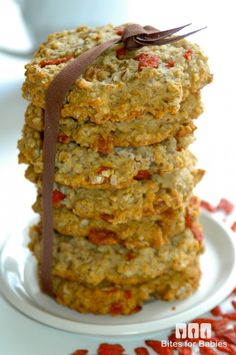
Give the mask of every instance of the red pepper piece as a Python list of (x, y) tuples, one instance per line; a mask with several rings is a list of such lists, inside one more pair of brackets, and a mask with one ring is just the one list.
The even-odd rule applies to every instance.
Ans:
[(215, 337), (213, 341), (216, 342), (216, 348), (221, 351), (228, 354), (235, 355), (236, 355), (236, 351), (234, 347), (229, 344), (226, 345), (228, 346), (224, 346), (221, 344), (221, 340), (219, 338)]
[(209, 323), (211, 324), (215, 322), (217, 320), (215, 320), (211, 318), (198, 318), (193, 320), (190, 322), (195, 323), (201, 324), (204, 323)]
[(58, 136), (58, 142), (63, 143), (64, 144), (69, 142), (69, 138), (66, 134), (62, 133), (59, 133)]
[(145, 348), (143, 347), (138, 347), (140, 348), (135, 348), (134, 350), (136, 355), (150, 355), (149, 351)]
[(221, 332), (215, 332), (215, 333), (217, 337), (222, 339), (229, 343), (234, 344), (232, 345), (236, 345), (236, 334), (234, 330), (232, 329), (228, 329)]
[(186, 60), (191, 60), (192, 56), (192, 49), (187, 49), (184, 54), (185, 55), (183, 55)]
[(89, 231), (88, 235), (88, 239), (93, 243), (97, 245), (110, 245), (117, 244), (117, 234), (114, 232), (106, 229), (92, 228)]
[(104, 171), (110, 170), (111, 168), (107, 166), (101, 166), (97, 171), (98, 174), (100, 174)]
[(193, 234), (195, 239), (200, 242), (203, 240), (203, 235), (202, 230), (201, 230), (199, 225), (193, 221), (192, 217), (187, 210), (185, 218), (185, 223), (186, 227), (190, 228)]
[(232, 231), (236, 232), (236, 220), (232, 225), (231, 227)]
[(232, 295), (236, 295), (236, 288), (234, 288), (231, 293)]
[(113, 316), (122, 314), (123, 310), (123, 308), (121, 304), (117, 303), (113, 303), (111, 306), (110, 311)]
[(101, 152), (102, 154), (106, 154), (110, 152), (111, 152), (111, 145), (109, 141), (109, 139), (105, 139), (104, 137), (100, 135), (99, 139), (98, 140), (98, 144), (97, 148), (98, 152)]
[(97, 351), (97, 355), (123, 355), (125, 350), (122, 345), (118, 344), (108, 344), (102, 343), (104, 344), (100, 344), (98, 349)]
[(197, 324), (206, 323), (210, 323), (212, 325), (212, 329), (217, 331), (225, 329), (229, 322), (228, 319), (221, 319), (217, 320), (209, 318), (198, 318), (194, 320), (191, 321), (194, 323), (199, 323)]
[(192, 353), (192, 349), (189, 347), (180, 347), (182, 348), (178, 348), (178, 354), (181, 355), (191, 355)]
[(124, 56), (126, 54), (126, 50), (125, 47), (119, 47), (121, 48), (117, 48), (116, 51), (116, 55), (119, 60), (120, 58), (120, 57)]
[(131, 290), (126, 290), (124, 291), (125, 297), (127, 300), (132, 298), (132, 294)]
[[(171, 340), (174, 344), (174, 342), (178, 342), (179, 340), (178, 338), (177, 340), (175, 333), (171, 333), (168, 338), (170, 342)], [(177, 345), (175, 348), (177, 349)]]
[(141, 170), (137, 172), (139, 173), (134, 177), (134, 179), (139, 181), (142, 180), (147, 180), (151, 179), (151, 175), (152, 176), (148, 170)]
[(161, 343), (160, 341), (152, 340), (146, 340), (145, 343), (148, 346), (158, 354), (161, 355), (172, 355), (173, 351), (170, 348), (166, 347), (162, 347)]
[(191, 230), (193, 234), (195, 239), (199, 242), (201, 242), (203, 239), (203, 234), (201, 230), (199, 225), (197, 224), (193, 224), (193, 227), (192, 225)]
[(124, 33), (124, 29), (120, 28), (119, 27), (116, 31), (116, 34), (120, 36), (122, 36)]
[[(170, 341), (174, 343), (175, 342), (180, 342), (180, 341), (180, 339), (176, 337), (175, 333), (171, 333), (173, 334), (170, 334), (168, 338), (169, 340)], [(182, 339), (181, 340), (184, 341), (188, 341), (190, 343), (197, 342), (201, 340), (203, 340), (199, 337), (200, 338), (194, 338), (194, 339), (186, 337)], [(178, 350), (179, 352), (182, 349), (186, 349), (186, 355), (189, 348), (191, 351), (191, 348), (187, 347), (181, 347), (181, 348), (177, 346), (175, 347), (172, 346), (172, 348), (174, 348)]]
[(161, 351), (160, 350), (158, 354), (161, 355), (170, 355), (174, 354), (173, 350), (167, 347), (163, 348)]
[(222, 198), (216, 208), (216, 210), (221, 210), (225, 212), (225, 214), (229, 215), (233, 212), (234, 206), (230, 201), (224, 198)]
[(200, 354), (203, 355), (217, 355), (217, 352), (214, 350), (208, 347), (201, 346), (199, 349)]
[[(227, 347), (228, 349), (227, 353), (232, 355), (236, 355), (236, 348), (233, 346), (229, 344), (228, 345)], [(223, 351), (222, 349), (221, 351)]]
[(130, 313), (132, 313), (130, 314), (136, 313), (142, 310), (142, 307), (139, 305), (138, 305), (134, 307)]
[(234, 307), (235, 310), (236, 308), (236, 301), (235, 300), (231, 300), (233, 301), (231, 302), (233, 307)]
[(236, 312), (234, 313), (227, 313), (223, 314), (223, 317), (233, 321), (236, 321)]
[(53, 203), (56, 204), (60, 202), (66, 197), (63, 193), (58, 190), (54, 190), (53, 193)]
[(189, 207), (193, 209), (193, 210), (197, 209), (197, 211), (200, 205), (200, 199), (198, 197), (194, 196), (192, 196), (189, 202)]
[(219, 320), (214, 320), (212, 323), (212, 329), (215, 331), (222, 330), (226, 329), (226, 325), (227, 326), (229, 322), (228, 319), (221, 319)]
[(212, 206), (209, 202), (202, 200), (200, 206), (201, 204), (201, 207), (205, 209), (209, 212), (214, 212), (216, 211), (216, 207)]
[(211, 310), (212, 315), (217, 316), (215, 317), (220, 316), (222, 315), (222, 312), (220, 306), (217, 306)]
[(193, 220), (192, 217), (188, 212), (187, 210), (185, 218), (185, 223), (186, 227), (190, 228), (191, 229), (193, 224)]
[(56, 65), (67, 62), (68, 61), (73, 58), (75, 57), (72, 56), (64, 56), (66, 57), (52, 59), (48, 59), (42, 60), (39, 64), (40, 67), (42, 68), (49, 65)]
[(111, 220), (114, 216), (106, 213), (102, 213), (101, 215), (100, 213), (100, 218), (105, 221), (107, 221)]
[(131, 252), (130, 252), (126, 254), (126, 257), (128, 261), (130, 261), (134, 259), (135, 259), (135, 254)]
[(87, 355), (88, 354), (88, 350), (82, 349), (78, 349), (80, 350), (77, 350), (70, 355)]
[(157, 68), (159, 65), (161, 61), (159, 57), (156, 55), (148, 53), (143, 53), (139, 55), (135, 58), (139, 61), (139, 68), (138, 66), (139, 71), (140, 71), (147, 67)]
[(168, 68), (171, 68), (175, 66), (175, 61), (174, 63), (173, 59), (169, 59), (166, 64), (167, 69)]

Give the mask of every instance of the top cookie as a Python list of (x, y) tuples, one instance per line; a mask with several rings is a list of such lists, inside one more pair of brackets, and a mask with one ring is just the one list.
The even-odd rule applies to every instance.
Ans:
[[(207, 59), (201, 51), (198, 46), (184, 39), (174, 43), (160, 46), (147, 46), (131, 51), (124, 50), (123, 44), (114, 45), (97, 58), (76, 81), (65, 99), (62, 111), (62, 117), (68, 116), (83, 120), (91, 120), (95, 123), (101, 124), (107, 121), (128, 121), (141, 116), (146, 113), (152, 114), (154, 118), (160, 118), (164, 113), (169, 112), (174, 115), (179, 111), (181, 102), (191, 93), (195, 93), (212, 80), (212, 76), (209, 71)], [(23, 85), (23, 96), (37, 106), (43, 108), (45, 107), (45, 94), (50, 83), (56, 75), (66, 66), (68, 61), (72, 60), (87, 50), (112, 38), (118, 37), (123, 29), (109, 25), (93, 29), (83, 26), (71, 31), (65, 31), (50, 35), (47, 42), (42, 44), (31, 63), (26, 66), (26, 79)]]

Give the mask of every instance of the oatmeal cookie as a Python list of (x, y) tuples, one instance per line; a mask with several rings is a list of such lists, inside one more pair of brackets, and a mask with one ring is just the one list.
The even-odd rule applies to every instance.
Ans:
[[(154, 248), (158, 248), (166, 242), (170, 238), (178, 233), (182, 232), (185, 228), (186, 223), (185, 218), (185, 209), (180, 209), (176, 210), (170, 209), (161, 214), (156, 217), (150, 218), (144, 218), (140, 221), (129, 221), (128, 223), (112, 224), (104, 220), (96, 220), (81, 218), (65, 208), (60, 208), (54, 209), (54, 229), (61, 234), (78, 238), (88, 238), (88, 240), (97, 245), (113, 245), (118, 244), (123, 245), (128, 249), (143, 248), (149, 246)], [(36, 204), (35, 211), (40, 212), (39, 204)]]
[[(159, 214), (170, 208), (177, 209), (182, 207), (186, 202), (192, 193), (193, 188), (203, 176), (204, 170), (194, 170), (190, 171), (187, 167), (165, 175), (164, 176), (154, 175), (151, 180), (141, 181), (124, 189), (113, 190), (87, 189), (82, 188), (78, 189), (74, 189), (57, 183), (54, 184), (54, 208), (66, 207), (74, 213), (82, 218), (99, 220), (104, 219), (109, 222), (114, 224), (127, 222), (131, 220), (138, 221), (145, 217), (157, 216)], [(38, 203), (40, 203), (41, 185), (41, 178), (29, 169), (26, 172), (26, 177), (32, 181), (37, 182), (39, 193)]]
[[(171, 138), (162, 142), (163, 143), (143, 147), (115, 148), (111, 153), (107, 154), (100, 153), (90, 149), (78, 146), (75, 142), (66, 144), (58, 143), (55, 162), (55, 181), (62, 184), (76, 188), (115, 189), (125, 188), (142, 180), (150, 180), (153, 174), (158, 174), (163, 175), (180, 168), (192, 165), (196, 160), (191, 152), (183, 148), (187, 142), (186, 137), (182, 139), (180, 137), (177, 139)], [(43, 171), (43, 166), (42, 149), (43, 139), (40, 132), (36, 131), (25, 125), (22, 139), (18, 142), (19, 156), (19, 163), (31, 164), (36, 174), (41, 174)], [(191, 136), (189, 140), (191, 143)]]
[[(106, 220), (106, 214), (101, 220), (97, 220), (81, 218), (65, 207), (55, 208), (53, 212), (54, 229), (61, 234), (78, 238), (88, 238), (89, 241), (97, 245), (109, 245), (120, 244), (129, 249), (140, 248), (150, 246), (154, 248), (158, 248), (165, 243), (168, 239), (177, 234), (182, 232), (187, 227), (192, 227), (193, 221), (197, 221), (200, 210), (200, 200), (193, 195), (189, 200), (186, 207), (175, 209), (170, 208), (164, 212), (156, 216), (143, 218), (141, 221), (130, 221), (127, 223), (114, 224), (110, 223)], [(39, 203), (34, 204), (34, 211), (41, 214), (41, 207)]]
[[(136, 118), (128, 122), (111, 122), (109, 121), (102, 125), (98, 125), (88, 121), (81, 122), (71, 117), (61, 118), (59, 124), (59, 131), (58, 140), (62, 143), (67, 143), (73, 141), (83, 147), (88, 147), (100, 152), (105, 153), (111, 152), (113, 147), (144, 146), (161, 142), (167, 138), (180, 135), (183, 137), (185, 134), (188, 135), (194, 131), (195, 126), (192, 120), (198, 117), (203, 111), (199, 93), (193, 95), (189, 95), (187, 99), (182, 103), (179, 111), (176, 115), (166, 114), (158, 120), (149, 113), (143, 114), (140, 118)], [(35, 130), (42, 132), (44, 129), (44, 110), (30, 103), (25, 114), (25, 121), (27, 125)]]
[[(145, 113), (150, 113), (157, 118), (168, 112), (174, 114), (179, 111), (181, 102), (185, 100), (189, 94), (197, 92), (212, 80), (212, 76), (209, 71), (206, 57), (197, 45), (183, 39), (177, 42), (160, 46), (147, 46), (136, 50), (128, 51), (120, 50), (121, 44), (115, 45), (99, 56), (76, 81), (67, 95), (61, 113), (62, 117), (72, 117), (83, 121), (88, 118), (91, 122), (99, 124), (109, 121), (128, 121), (141, 116)], [(97, 28), (91, 28), (83, 26), (74, 30), (61, 32), (50, 35), (47, 42), (42, 44), (30, 64), (26, 65), (26, 79), (23, 85), (23, 96), (37, 106), (43, 108), (45, 107), (45, 96), (47, 89), (54, 78), (65, 66), (67, 61), (73, 60), (85, 51), (110, 39), (117, 37), (116, 28), (111, 25)], [(143, 58), (155, 58), (156, 65), (143, 65)], [(174, 64), (169, 65), (170, 61)]]
[[(52, 271), (54, 276), (70, 281), (74, 281), (82, 283), (86, 285), (96, 286), (106, 283), (111, 283), (115, 285), (138, 285), (156, 278), (171, 271), (181, 272), (187, 269), (189, 264), (190, 266), (194, 260), (197, 260), (202, 251), (202, 246), (194, 236), (190, 229), (186, 229), (181, 233), (176, 235), (170, 239), (158, 249), (149, 247), (132, 249), (132, 252), (128, 249), (118, 244), (112, 245), (96, 245), (85, 238), (74, 238), (62, 235), (58, 233), (54, 232), (53, 249), (53, 264)], [(31, 228), (31, 240), (29, 246), (39, 263), (41, 259), (41, 236), (39, 228)]]
[(201, 274), (199, 264), (197, 259), (181, 271), (171, 270), (161, 275), (155, 279), (139, 285), (131, 286), (125, 286), (121, 287), (109, 284), (98, 287), (90, 287), (81, 283), (67, 280), (57, 277), (53, 277), (53, 286), (54, 296), (57, 302), (63, 305), (83, 313), (104, 314), (111, 314), (112, 316), (133, 314), (141, 310), (144, 302), (149, 301), (154, 301), (155, 299), (169, 301), (182, 300), (191, 295), (198, 288)]

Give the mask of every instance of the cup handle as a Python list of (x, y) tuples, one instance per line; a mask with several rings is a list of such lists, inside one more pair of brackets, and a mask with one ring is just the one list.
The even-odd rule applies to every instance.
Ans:
[(31, 59), (33, 56), (35, 52), (35, 50), (27, 50), (29, 51), (11, 49), (3, 47), (0, 46), (0, 53), (1, 53), (12, 56), (22, 58)]
[[(27, 50), (16, 49), (6, 48), (0, 44), (0, 52), (6, 54), (21, 57), (31, 58), (34, 52), (33, 46), (31, 49)], [(23, 0), (14, 0), (14, 2), (21, 12), (23, 9), (25, 1)], [(24, 19), (22, 15), (22, 19), (24, 22)]]

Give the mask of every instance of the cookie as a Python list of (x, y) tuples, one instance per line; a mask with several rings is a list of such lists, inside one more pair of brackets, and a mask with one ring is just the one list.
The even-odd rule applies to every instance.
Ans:
[[(198, 259), (198, 257), (202, 251), (202, 246), (195, 238), (190, 229), (185, 229), (182, 233), (178, 234), (171, 238), (158, 249), (150, 247), (141, 248), (137, 248), (131, 251), (123, 246), (118, 244), (112, 245), (96, 245), (85, 238), (76, 238), (65, 236), (55, 232), (54, 234), (53, 265), (52, 270), (53, 276), (59, 277), (66, 280), (79, 282), (85, 285), (97, 286), (101, 284), (108, 283), (116, 285), (137, 285), (154, 279), (170, 271), (176, 271), (181, 272), (187, 268), (193, 261)], [(41, 261), (41, 238), (39, 229), (33, 228), (31, 231), (31, 240), (30, 247), (39, 262)]]
[(109, 314), (113, 316), (122, 315), (129, 315), (140, 311), (144, 302), (152, 302), (156, 300), (162, 300), (169, 301), (182, 300), (186, 298), (196, 291), (199, 285), (201, 274), (198, 260), (189, 265), (183, 271), (170, 271), (151, 281), (134, 286), (128, 286), (120, 287), (112, 285), (106, 285), (99, 287), (92, 287), (73, 281), (69, 281), (65, 279), (57, 277), (53, 277), (53, 288), (55, 300), (59, 303), (82, 313), (105, 314)]
[[(153, 175), (152, 179), (143, 181), (137, 181), (137, 184), (128, 187), (124, 189), (105, 190), (97, 189), (75, 189), (59, 184), (55, 184), (53, 196), (54, 208), (66, 207), (74, 213), (82, 218), (99, 220), (104, 219), (110, 223), (116, 224), (121, 223), (125, 223), (131, 220), (138, 221), (145, 217), (157, 216), (159, 214), (170, 208), (177, 209), (185, 205), (192, 192), (193, 188), (202, 177), (204, 173), (202, 170), (194, 170), (190, 171), (188, 168), (179, 169), (173, 173), (167, 174), (163, 176)], [(39, 194), (38, 203), (41, 203), (41, 178), (29, 169), (27, 169), (27, 177), (32, 181), (37, 182), (38, 177), (38, 188)]]
[[(112, 122), (108, 121), (104, 124), (98, 125), (88, 120), (82, 122), (71, 117), (60, 118), (58, 141), (62, 143), (75, 142), (81, 146), (91, 148), (102, 153), (110, 153), (114, 147), (125, 147), (134, 146), (132, 147), (144, 146), (161, 142), (170, 137), (178, 137), (181, 133), (181, 136), (188, 135), (194, 131), (195, 127), (193, 120), (199, 116), (203, 110), (199, 93), (193, 95), (189, 95), (185, 101), (181, 104), (180, 109), (177, 114), (166, 114), (161, 118), (157, 120), (154, 116), (149, 113), (145, 113), (140, 117), (127, 122)], [(44, 122), (44, 110), (30, 103), (25, 114), (25, 121), (28, 126), (38, 131), (43, 132)]]
[[(197, 92), (212, 80), (212, 76), (209, 71), (206, 57), (197, 45), (184, 39), (177, 42), (161, 46), (147, 46), (136, 50), (123, 52), (120, 56), (120, 44), (115, 45), (99, 56), (77, 80), (66, 97), (62, 111), (62, 117), (72, 117), (83, 121), (87, 119), (97, 124), (101, 124), (108, 121), (128, 121), (141, 116), (145, 113), (149, 113), (158, 118), (169, 112), (175, 114), (179, 111), (181, 102), (185, 100), (189, 94)], [(116, 30), (112, 25), (96, 28), (83, 27), (50, 35), (47, 42), (42, 44), (31, 63), (26, 66), (26, 79), (23, 85), (23, 96), (37, 106), (43, 108), (45, 107), (45, 97), (47, 89), (54, 78), (65, 66), (68, 62), (73, 60), (85, 51), (110, 39), (117, 37)], [(152, 65), (154, 57), (156, 65)], [(170, 61), (175, 64), (170, 66)]]
[[(184, 149), (187, 139), (179, 139), (171, 138), (159, 144), (135, 148), (131, 147), (127, 148), (114, 148), (112, 152), (108, 154), (103, 154), (87, 148), (78, 146), (76, 143), (58, 144), (55, 162), (55, 181), (76, 188), (113, 189), (117, 189), (124, 188), (142, 180), (147, 180), (151, 178), (153, 174), (158, 174), (163, 175), (193, 163), (195, 159), (192, 153)], [(26, 125), (24, 128), (23, 138), (18, 142), (19, 153), (19, 162), (32, 165), (36, 173), (42, 174), (43, 170), (43, 165), (42, 150), (43, 138), (40, 132), (36, 131)], [(188, 138), (191, 142), (191, 137)]]

